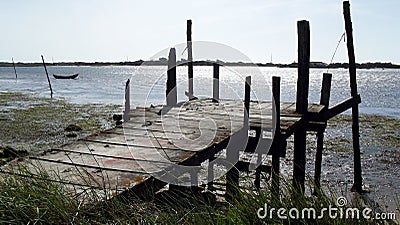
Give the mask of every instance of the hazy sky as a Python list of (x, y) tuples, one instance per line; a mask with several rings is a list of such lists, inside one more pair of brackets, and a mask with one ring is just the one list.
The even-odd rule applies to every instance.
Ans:
[[(193, 1), (170, 0), (166, 1), (90, 0), (71, 0), (67, 1), (41, 0), (0, 0), (0, 19), (2, 23), (0, 38), (0, 61), (11, 61), (12, 56), (15, 61), (40, 61), (40, 54), (44, 55), (47, 61), (93, 61), (118, 61), (146, 59), (163, 49), (186, 41), (186, 19), (193, 19), (193, 40), (218, 42), (232, 47), (240, 51), (256, 62), (269, 62), (272, 54), (273, 62), (290, 63), (297, 59), (297, 40), (296, 21), (305, 19), (310, 21), (311, 35), (311, 60), (329, 62), (341, 35), (344, 31), (344, 26), (341, 0), (258, 0), (251, 1), (233, 0), (215, 1), (211, 0)], [(400, 14), (400, 0), (351, 0), (351, 5), (356, 55), (356, 62), (380, 61), (400, 64)], [(334, 62), (347, 62), (347, 55), (345, 43), (341, 43)]]

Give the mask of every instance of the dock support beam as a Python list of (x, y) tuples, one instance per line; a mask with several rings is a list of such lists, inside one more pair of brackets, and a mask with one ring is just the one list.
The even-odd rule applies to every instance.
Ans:
[(191, 20), (187, 20), (187, 42), (188, 60), (188, 91), (187, 96), (191, 101), (194, 97), (193, 84), (193, 64), (192, 45), (192, 22)]
[[(316, 186), (316, 188), (320, 188), (320, 179), (321, 173), (322, 159), (323, 145), (324, 133), (326, 126), (326, 117), (324, 116), (323, 120), (325, 123), (323, 129), (317, 132), (317, 146), (315, 162), (314, 182)], [(332, 74), (328, 73), (324, 73), (323, 76), (322, 86), (321, 91), (320, 104), (325, 106), (325, 107), (323, 115), (326, 113), (329, 107), (331, 84)]]
[(272, 150), (272, 169), (271, 173), (272, 177), (272, 191), (273, 195), (279, 197), (279, 193), (280, 159), (280, 151), (283, 150), (282, 147), (286, 147), (286, 145), (282, 146), (282, 144), (287, 140), (283, 140), (281, 133), (280, 126), (280, 77), (275, 77), (275, 75), (272, 79), (272, 89), (273, 99), (272, 112), (274, 116), (272, 121), (275, 122), (275, 130), (274, 139), (277, 144), (276, 144)]
[(128, 79), (126, 83), (125, 90), (125, 107), (123, 119), (125, 123), (126, 122), (130, 120), (130, 79)]
[(219, 102), (219, 64), (215, 63), (213, 65), (213, 101), (215, 102)]
[(176, 52), (175, 48), (171, 48), (169, 54), (168, 62), (167, 81), (166, 94), (166, 98), (167, 106), (173, 106), (177, 104), (177, 98), (176, 79)]
[[(298, 31), (298, 76), (297, 85), (296, 108), (297, 113), (302, 114), (303, 119), (307, 118), (308, 99), (309, 79), (310, 49), (310, 30), (308, 21), (302, 20), (304, 21), (298, 21), (297, 25)], [(304, 191), (305, 176), (306, 154), (306, 128), (301, 128), (294, 133), (294, 155), (293, 176), (293, 180), (294, 186), (298, 187), (302, 191)]]
[[(355, 57), (353, 41), (353, 34), (351, 17), (350, 10), (350, 5), (349, 1), (343, 1), (343, 10), (344, 14), (345, 26), (347, 41), (347, 45), (349, 61), (350, 84), (351, 92), (351, 96), (355, 99), (358, 95), (357, 87), (356, 70)], [(354, 162), (354, 182), (353, 186), (351, 190), (357, 192), (362, 193), (362, 177), (361, 158), (360, 154), (359, 133), (359, 112), (358, 103), (355, 103), (352, 107), (352, 134), (353, 140)]]
[[(234, 135), (240, 135), (233, 139), (241, 139), (247, 143), (248, 138), (249, 124), (249, 116), (250, 102), (251, 80), (251, 76), (246, 76), (245, 86), (244, 109), (244, 122), (242, 130)], [(226, 197), (225, 197), (227, 201), (232, 201), (238, 192), (239, 190), (239, 171), (235, 164), (226, 174)], [(239, 162), (239, 151), (244, 149), (246, 145), (244, 145), (242, 149), (235, 149), (239, 146), (235, 146), (227, 151), (227, 158), (228, 162), (235, 163)]]

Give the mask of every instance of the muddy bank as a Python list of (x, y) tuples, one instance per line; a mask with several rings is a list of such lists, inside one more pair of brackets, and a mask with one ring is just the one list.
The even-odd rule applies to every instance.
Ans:
[(58, 146), (84, 136), (99, 132), (112, 127), (113, 123), (112, 118), (113, 113), (120, 111), (116, 105), (102, 105), (92, 104), (84, 105), (70, 104), (63, 100), (34, 97), (18, 93), (2, 92), (0, 96), (0, 146), (7, 147), (21, 151), (34, 152)]
[[(377, 203), (381, 209), (389, 211), (395, 211), (399, 214), (400, 196), (400, 161), (400, 131), (398, 128), (400, 125), (400, 120), (388, 117), (373, 115), (360, 115), (360, 141), (363, 183), (364, 189), (370, 191), (368, 195), (371, 199)], [(322, 166), (321, 183), (322, 187), (326, 190), (332, 191), (341, 196), (350, 196), (350, 190), (353, 184), (353, 160), (351, 120), (351, 115), (339, 115), (329, 121), (325, 136)], [(306, 172), (311, 181), (314, 176), (314, 163), (316, 151), (316, 136), (311, 133), (307, 135), (307, 163)], [(287, 158), (281, 160), (282, 164), (282, 173), (286, 176), (290, 178), (292, 174), (293, 162), (293, 137), (290, 137), (288, 145)]]

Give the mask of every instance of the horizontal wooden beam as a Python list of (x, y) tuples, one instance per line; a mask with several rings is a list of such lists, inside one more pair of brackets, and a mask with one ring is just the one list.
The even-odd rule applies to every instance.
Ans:
[(326, 119), (330, 119), (339, 114), (340, 114), (358, 104), (361, 103), (361, 98), (359, 94), (354, 97), (348, 99), (344, 101), (329, 109), (328, 108), (328, 112), (326, 114)]

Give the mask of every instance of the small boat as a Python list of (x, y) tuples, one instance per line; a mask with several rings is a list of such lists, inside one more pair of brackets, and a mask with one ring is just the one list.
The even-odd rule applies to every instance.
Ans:
[(53, 77), (56, 79), (76, 79), (79, 75), (79, 73), (75, 73), (77, 74), (67, 75), (59, 75), (53, 74)]

